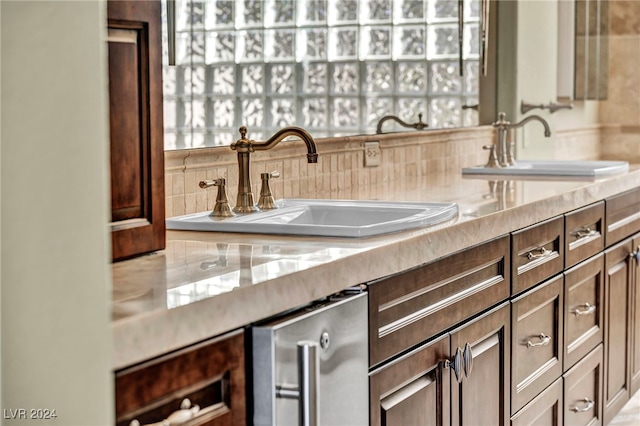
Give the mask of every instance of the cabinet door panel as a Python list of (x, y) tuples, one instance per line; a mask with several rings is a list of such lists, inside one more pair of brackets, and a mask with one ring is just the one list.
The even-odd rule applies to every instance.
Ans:
[(449, 424), (449, 369), (443, 369), (443, 361), (449, 358), (449, 336), (445, 334), (439, 338), (405, 355), (370, 374), (370, 417), (372, 426), (384, 425), (389, 426), (400, 426), (418, 424), (443, 426)]
[(452, 332), (451, 337), (451, 349), (453, 354), (459, 348), (464, 348), (468, 342), (473, 354), (473, 366), (470, 373), (462, 379), (461, 383), (457, 383), (452, 375), (451, 398), (451, 415), (452, 425), (505, 425), (509, 423), (510, 395), (510, 303), (500, 306)]
[[(640, 263), (637, 259), (631, 260), (632, 268), (632, 278), (630, 292), (632, 301), (631, 310), (630, 333), (629, 331), (631, 354), (631, 363), (630, 367), (631, 373), (631, 395), (640, 390)], [(633, 252), (636, 253), (640, 250), (640, 234), (636, 234), (633, 238)]]
[(409, 385), (404, 387), (398, 391), (384, 398), (380, 401), (381, 413), (381, 424), (386, 425), (393, 425), (422, 424), (426, 426), (435, 426), (439, 425), (437, 416), (438, 404), (437, 379), (433, 375), (429, 376), (423, 376)]
[(108, 27), (109, 82), (110, 127), (112, 256), (113, 260), (121, 260), (143, 253), (165, 248), (165, 220), (163, 118), (160, 1), (143, 1), (109, 0), (107, 4)]
[(602, 419), (601, 397), (602, 381), (602, 346), (600, 345), (568, 371), (564, 376), (564, 392), (565, 396), (564, 405), (564, 414), (567, 424), (579, 426), (594, 425), (602, 425)]
[(562, 309), (564, 293), (563, 288), (563, 276), (559, 275), (513, 301), (512, 308), (512, 325), (513, 329), (512, 352), (512, 375), (511, 396), (512, 400), (511, 413), (514, 414), (540, 392), (562, 375), (563, 343)]
[(627, 326), (629, 322), (629, 291), (630, 271), (629, 254), (632, 248), (630, 239), (605, 251), (605, 314), (604, 347), (605, 376), (604, 383), (604, 419), (607, 424), (630, 398), (629, 378), (629, 348), (627, 336)]
[(564, 323), (565, 333), (564, 356), (564, 371), (566, 371), (601, 342), (603, 337), (604, 287), (604, 255), (600, 254), (565, 272), (565, 294)]
[(563, 419), (563, 379), (559, 377), (556, 381), (530, 402), (511, 418), (511, 426), (561, 426), (564, 424)]

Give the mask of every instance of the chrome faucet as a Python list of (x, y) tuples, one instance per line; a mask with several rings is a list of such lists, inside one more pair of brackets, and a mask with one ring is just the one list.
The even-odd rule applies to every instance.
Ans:
[(304, 129), (297, 127), (285, 127), (278, 131), (267, 140), (263, 142), (258, 142), (246, 138), (247, 128), (243, 125), (239, 130), (241, 138), (230, 145), (231, 149), (237, 151), (239, 171), (239, 176), (237, 200), (236, 205), (232, 210), (237, 213), (249, 213), (261, 210), (255, 205), (250, 180), (250, 154), (255, 151), (271, 149), (288, 136), (297, 136), (305, 143), (308, 151), (307, 156), (308, 163), (317, 163), (318, 157), (315, 141), (311, 135)]
[(507, 137), (510, 130), (518, 128), (533, 120), (541, 122), (544, 127), (544, 133), (545, 137), (550, 137), (551, 131), (547, 121), (537, 115), (530, 115), (517, 123), (513, 124), (506, 120), (506, 115), (503, 111), (499, 113), (498, 121), (492, 124), (497, 130), (497, 139), (495, 147), (495, 165), (490, 167), (505, 167), (515, 165), (515, 157), (511, 146), (512, 142), (507, 143)]
[(427, 127), (429, 127), (427, 123), (422, 122), (422, 114), (418, 114), (418, 122), (411, 124), (404, 121), (398, 117), (394, 115), (387, 115), (381, 118), (378, 123), (376, 133), (381, 135), (382, 131), (382, 124), (386, 121), (391, 119), (395, 121), (401, 125), (408, 128), (413, 128), (417, 130), (422, 130)]

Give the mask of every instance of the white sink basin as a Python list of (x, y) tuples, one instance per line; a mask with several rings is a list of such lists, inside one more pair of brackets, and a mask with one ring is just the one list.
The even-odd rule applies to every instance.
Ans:
[(209, 217), (209, 212), (204, 212), (171, 218), (166, 220), (167, 229), (176, 230), (209, 231), (323, 236), (352, 237), (365, 237), (421, 227), (431, 226), (456, 217), (458, 213), (458, 206), (454, 203), (422, 203), (367, 201), (292, 199), (277, 200), (278, 209), (221, 219)]
[(503, 168), (486, 168), (482, 166), (471, 167), (462, 169), (462, 174), (495, 175), (536, 176), (581, 177), (596, 177), (627, 172), (629, 167), (628, 161), (578, 161), (548, 160), (534, 161), (518, 160), (515, 165)]

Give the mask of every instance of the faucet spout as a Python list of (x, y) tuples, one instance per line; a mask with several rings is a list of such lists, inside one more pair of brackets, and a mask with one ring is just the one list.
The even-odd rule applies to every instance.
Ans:
[(422, 115), (421, 112), (418, 116), (418, 122), (411, 124), (404, 121), (398, 117), (394, 115), (387, 115), (381, 118), (378, 123), (376, 133), (381, 135), (382, 131), (382, 126), (385, 121), (389, 120), (393, 120), (404, 127), (411, 128), (418, 130), (422, 130), (428, 126), (428, 124), (422, 121)]
[(254, 150), (268, 150), (272, 148), (287, 137), (292, 136), (297, 136), (305, 143), (307, 150), (307, 157), (308, 163), (317, 163), (318, 159), (317, 148), (314, 139), (306, 130), (299, 127), (290, 126), (292, 127), (286, 127), (281, 129), (271, 136), (270, 138), (263, 142), (253, 142), (252, 146)]
[(541, 117), (537, 115), (530, 115), (519, 122), (514, 124), (508, 124), (506, 127), (510, 129), (517, 128), (524, 126), (528, 122), (533, 120), (541, 122), (544, 127), (544, 133), (545, 137), (550, 137), (551, 131), (548, 122)]

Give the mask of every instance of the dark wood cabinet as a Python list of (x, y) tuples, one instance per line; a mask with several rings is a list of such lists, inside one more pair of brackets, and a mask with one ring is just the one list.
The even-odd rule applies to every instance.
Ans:
[(443, 335), (404, 355), (371, 373), (370, 380), (370, 425), (375, 426), (436, 425), (441, 426), (469, 424), (486, 425), (506, 425), (509, 419), (510, 306), (507, 302), (456, 329)]
[(449, 358), (449, 336), (446, 334), (392, 362), (371, 374), (370, 379), (370, 422), (372, 426), (384, 425), (391, 426), (418, 425), (441, 426), (450, 424), (450, 384), (449, 369), (445, 367), (445, 363)]
[(563, 276), (559, 275), (525, 293), (512, 301), (512, 322), (513, 338), (511, 343), (512, 356), (511, 371), (512, 375), (511, 392), (511, 413), (514, 414), (549, 385), (562, 375), (563, 369), (563, 309), (564, 305)]
[(511, 418), (511, 426), (560, 426), (564, 425), (563, 394), (563, 382), (562, 378), (558, 378), (555, 382), (537, 396)]
[(599, 202), (565, 214), (565, 270), (588, 258), (600, 252), (604, 249), (604, 225), (605, 205), (603, 200)]
[(630, 346), (627, 332), (630, 324), (630, 286), (632, 273), (630, 257), (632, 250), (631, 238), (605, 250), (605, 282), (604, 307), (605, 311), (604, 330), (604, 393), (603, 397), (604, 405), (604, 424), (608, 423), (630, 398), (630, 377), (629, 370)]
[(630, 259), (632, 271), (631, 275), (630, 296), (631, 296), (630, 313), (629, 336), (630, 340), (629, 345), (631, 349), (630, 360), (630, 389), (633, 396), (640, 388), (640, 254), (640, 234), (636, 234), (632, 239), (632, 247), (633, 251)]
[(451, 378), (451, 422), (452, 426), (463, 425), (508, 425), (510, 418), (510, 342), (511, 338), (510, 323), (510, 306), (508, 302), (502, 305), (455, 330), (451, 334), (451, 351), (454, 357), (456, 353), (461, 352), (464, 358), (469, 347), (471, 358), (471, 366), (465, 358), (462, 377), (458, 380)]
[(603, 341), (604, 309), (604, 255), (601, 253), (570, 269), (565, 271), (564, 330), (564, 371), (566, 371)]
[(115, 376), (116, 423), (119, 426), (127, 426), (135, 419), (144, 424), (160, 422), (173, 415), (181, 409), (185, 410), (198, 404), (199, 408), (190, 414), (184, 412), (191, 426), (202, 425), (218, 426), (245, 425), (246, 419), (244, 332), (240, 330), (167, 355), (117, 372)]
[(111, 203), (112, 257), (114, 261), (165, 248), (163, 113), (161, 23), (161, 1), (139, 1), (111, 0), (107, 2), (108, 28), (111, 183)]
[(605, 221), (606, 225), (605, 232), (605, 242), (606, 246), (610, 246), (640, 231), (640, 187), (635, 189), (618, 194), (605, 200)]
[(525, 228), (512, 233), (511, 252), (511, 271), (512, 295), (516, 295), (561, 272), (564, 268), (564, 218), (560, 216)]
[(603, 354), (602, 345), (599, 345), (567, 372), (563, 375), (564, 385), (564, 419), (567, 425), (584, 426), (594, 426), (603, 424), (602, 411), (602, 387), (603, 375), (602, 360)]
[(509, 274), (509, 237), (505, 236), (468, 249), (412, 270), (378, 280), (369, 284), (369, 329), (370, 363), (372, 367), (403, 351), (407, 350), (508, 298), (510, 293)]

